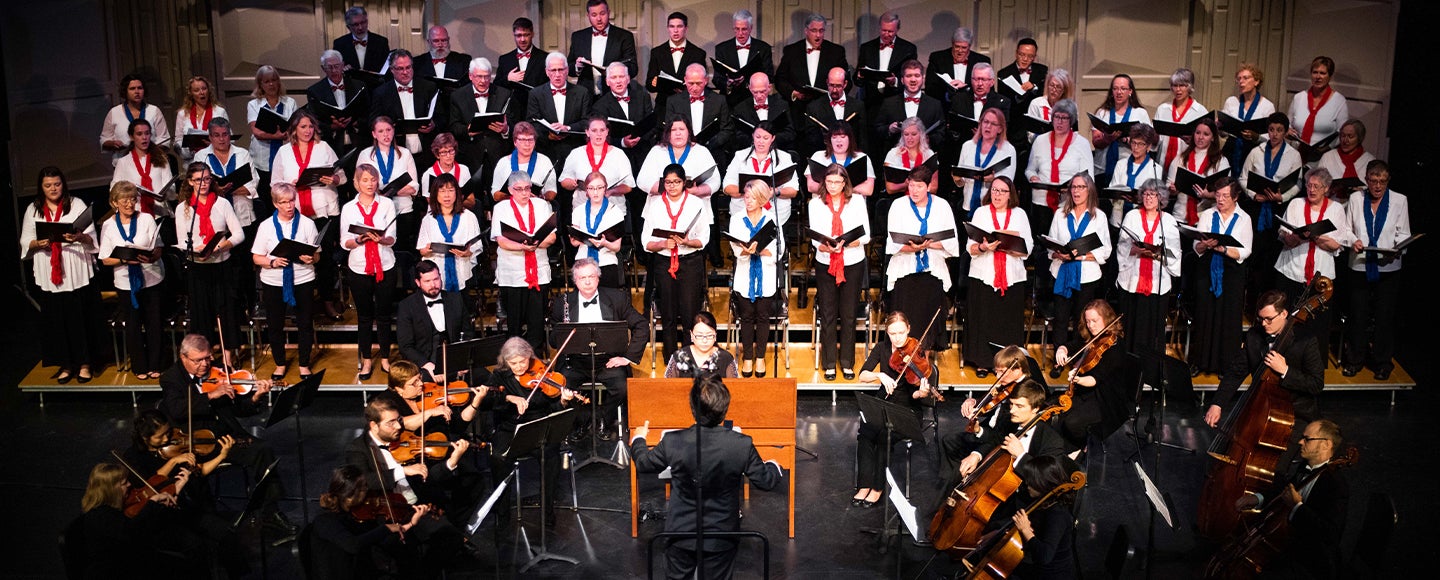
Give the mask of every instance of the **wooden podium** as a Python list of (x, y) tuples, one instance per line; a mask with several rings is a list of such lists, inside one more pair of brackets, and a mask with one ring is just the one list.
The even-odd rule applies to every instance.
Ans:
[[(795, 457), (797, 414), (797, 381), (793, 379), (770, 378), (766, 379), (724, 379), (725, 384), (732, 395), (726, 418), (751, 438), (762, 459), (777, 461), (788, 473), (788, 538), (795, 538)], [(652, 437), (647, 439), (647, 444), (653, 446), (658, 443), (663, 431), (684, 429), (696, 424), (689, 405), (689, 393), (693, 385), (693, 379), (657, 379), (631, 378), (628, 384), (627, 393), (631, 431), (649, 421)], [(637, 473), (633, 460), (630, 467), (632, 537), (638, 537), (638, 513), (639, 499)]]

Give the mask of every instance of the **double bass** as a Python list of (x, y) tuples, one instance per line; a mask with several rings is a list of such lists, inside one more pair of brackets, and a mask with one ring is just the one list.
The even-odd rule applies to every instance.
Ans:
[[(1295, 425), (1295, 415), (1291, 395), (1280, 386), (1281, 376), (1262, 362), (1263, 369), (1258, 379), (1254, 380), (1224, 423), (1208, 451), (1215, 460), (1207, 476), (1200, 499), (1197, 525), (1202, 536), (1221, 540), (1235, 530), (1240, 520), (1233, 504), (1244, 494), (1269, 489), (1275, 480), (1280, 457), (1288, 448)], [(1326, 307), (1333, 294), (1333, 281), (1323, 276), (1316, 276), (1300, 305), (1288, 318), (1272, 349), (1283, 350), (1294, 340), (1296, 324), (1308, 320)]]
[[(929, 528), (929, 537), (934, 547), (939, 550), (967, 551), (979, 544), (984, 530), (995, 510), (1017, 491), (1022, 483), (1013, 470), (1014, 457), (1002, 446), (998, 446), (986, 455), (974, 471), (953, 488), (934, 516)], [(1036, 425), (1070, 409), (1072, 403), (1069, 395), (1061, 395), (1057, 404), (1040, 412), (1022, 427), (1021, 434), (1033, 429)]]
[[(1012, 520), (1003, 527), (985, 538), (981, 545), (962, 560), (968, 571), (964, 578), (971, 580), (1009, 578), (1024, 558), (1025, 540)], [(1086, 478), (1084, 472), (1076, 471), (1071, 473), (1069, 481), (1062, 483), (1048, 492), (1025, 509), (1026, 513), (1034, 513), (1047, 507), (1063, 494), (1077, 491), (1085, 486)]]

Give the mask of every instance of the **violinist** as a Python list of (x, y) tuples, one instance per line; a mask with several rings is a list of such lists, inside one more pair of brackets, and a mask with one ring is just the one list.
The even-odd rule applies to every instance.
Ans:
[[(154, 549), (161, 538), (172, 539), (173, 535), (163, 533), (168, 523), (168, 513), (176, 504), (176, 495), (166, 492), (151, 495), (135, 517), (127, 517), (124, 511), (126, 499), (131, 496), (131, 483), (125, 467), (111, 463), (99, 463), (91, 470), (81, 504), (83, 514), (80, 518), (81, 536), (85, 567), (82, 575), (72, 577), (95, 578), (132, 578), (154, 568), (161, 554)], [(174, 491), (178, 494), (188, 480), (188, 473), (180, 473), (176, 479)], [(184, 570), (186, 563), (170, 560), (163, 563), (165, 569)]]
[(1014, 385), (1012, 394), (1003, 405), (1008, 408), (1009, 428), (1001, 427), (985, 429), (978, 438), (978, 445), (959, 465), (959, 476), (964, 477), (974, 472), (986, 455), (997, 447), (1003, 447), (1011, 456), (1016, 468), (1027, 460), (1040, 456), (1058, 457), (1064, 453), (1064, 443), (1059, 433), (1043, 420), (1022, 433), (1017, 430), (1033, 420), (1046, 405), (1046, 390), (1044, 386), (1032, 379), (1026, 379)]
[(383, 399), (390, 403), (400, 414), (403, 426), (406, 431), (418, 432), (424, 426), (426, 432), (458, 433), (466, 425), (473, 420), (483, 403), (488, 392), (488, 387), (470, 388), (470, 399), (457, 411), (447, 404), (437, 404), (431, 399), (422, 397), (425, 384), (419, 368), (411, 361), (398, 361), (391, 366), (388, 381), (389, 389), (375, 395), (375, 399)]
[(1245, 334), (1238, 355), (1232, 355), (1228, 368), (1221, 378), (1219, 386), (1205, 415), (1205, 422), (1212, 427), (1218, 427), (1223, 409), (1234, 401), (1238, 388), (1247, 375), (1252, 375), (1252, 384), (1257, 384), (1265, 368), (1270, 368), (1280, 375), (1279, 385), (1291, 395), (1297, 421), (1318, 418), (1317, 396), (1324, 386), (1324, 368), (1320, 352), (1314, 338), (1298, 334), (1276, 351), (1275, 344), (1289, 322), (1288, 301), (1285, 293), (1273, 290), (1262, 294), (1258, 300), (1257, 322)]
[[(880, 384), (875, 397), (907, 407), (918, 416), (922, 405), (932, 405), (939, 379), (938, 369), (926, 361), (919, 361), (928, 357), (928, 352), (917, 338), (912, 338), (910, 320), (904, 313), (896, 311), (886, 316), (884, 325), (888, 341), (877, 344), (861, 367), (858, 379), (861, 383)], [(851, 505), (868, 508), (875, 507), (881, 501), (885, 483), (884, 446), (886, 435), (883, 428), (862, 421), (857, 437), (858, 488)], [(894, 363), (905, 356), (904, 351), (913, 362), (909, 365)], [(929, 366), (929, 372), (920, 376), (924, 371), (916, 372), (920, 366)]]
[(430, 512), (430, 505), (416, 506), (411, 512), (411, 517), (403, 522), (388, 521), (385, 513), (380, 513), (381, 519), (360, 520), (354, 515), (356, 507), (362, 505), (370, 491), (362, 467), (353, 465), (344, 465), (333, 470), (328, 489), (318, 500), (322, 510), (312, 523), (312, 534), (309, 547), (312, 553), (313, 569), (319, 579), (380, 578), (385, 571), (394, 571), (402, 567), (394, 556), (400, 540)]
[[(493, 376), (500, 390), (497, 399), (493, 402), (496, 431), (494, 437), (491, 469), (495, 481), (500, 481), (511, 473), (515, 459), (501, 457), (509, 448), (518, 424), (539, 419), (570, 406), (576, 399), (573, 391), (563, 387), (563, 377), (558, 381), (562, 386), (556, 387), (549, 382), (539, 383), (546, 364), (536, 356), (531, 346), (523, 337), (512, 337), (502, 345), (498, 367)], [(560, 469), (560, 440), (548, 442), (543, 454), (546, 496), (541, 500), (547, 525), (554, 525), (553, 511)], [(507, 521), (508, 502), (502, 500), (498, 506), (501, 511), (496, 521)], [(552, 381), (564, 375), (551, 372), (545, 381)]]
[[(1082, 312), (1080, 338), (1084, 343), (1059, 346), (1056, 352), (1056, 360), (1062, 366), (1071, 366), (1069, 377), (1072, 408), (1059, 418), (1056, 427), (1067, 442), (1066, 451), (1074, 457), (1076, 451), (1085, 448), (1090, 431), (1099, 425), (1100, 431), (1097, 435), (1102, 439), (1122, 424), (1127, 414), (1126, 409), (1132, 398), (1130, 394), (1133, 367), (1126, 352), (1119, 348), (1113, 348), (1124, 334), (1122, 324), (1117, 321), (1117, 314), (1108, 302), (1098, 299), (1087, 304)], [(1080, 344), (1089, 344), (1087, 349)]]
[[(124, 460), (142, 476), (160, 475), (166, 477), (177, 477), (183, 472), (202, 477), (210, 475), (228, 458), (236, 440), (228, 435), (219, 437), (216, 441), (218, 450), (213, 457), (201, 462), (195, 453), (177, 439), (176, 428), (165, 414), (155, 409), (147, 409), (136, 416), (132, 423), (132, 444), (123, 455)], [(209, 493), (204, 485), (194, 488), (200, 496)], [(137, 481), (134, 485), (143, 485)]]
[(1338, 578), (1342, 561), (1341, 540), (1345, 527), (1349, 501), (1349, 487), (1343, 471), (1327, 468), (1344, 444), (1342, 429), (1333, 421), (1322, 419), (1307, 423), (1299, 440), (1300, 460), (1277, 480), (1275, 489), (1263, 493), (1248, 493), (1235, 502), (1237, 510), (1245, 511), (1258, 509), (1267, 505), (1267, 497), (1280, 502), (1288, 520), (1290, 533), (1280, 552), (1265, 568), (1263, 578), (1306, 578), (1323, 579)]
[[(1010, 413), (1004, 409), (1005, 401), (1015, 395), (1013, 388), (1026, 379), (1043, 380), (1039, 364), (1019, 346), (1011, 345), (996, 352), (993, 358), (994, 385), (983, 399), (968, 398), (962, 403), (961, 415), (966, 420), (962, 426), (941, 437), (942, 461), (942, 475), (957, 472), (958, 462), (980, 447), (982, 438), (992, 431), (1011, 432), (1016, 425), (1010, 421)], [(969, 423), (974, 423), (974, 429), (970, 428)]]

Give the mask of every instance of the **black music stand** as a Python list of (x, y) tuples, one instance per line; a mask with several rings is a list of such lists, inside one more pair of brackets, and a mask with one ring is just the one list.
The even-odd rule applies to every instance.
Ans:
[[(247, 499), (244, 507), (231, 524), (231, 529), (236, 530), (249, 517), (253, 514), (259, 514), (264, 502), (261, 495), (257, 493), (271, 478), (280, 460), (277, 459), (266, 467), (254, 486), (248, 490)], [(265, 530), (266, 525), (262, 524), (258, 526), (260, 552), (262, 565), (262, 578), (268, 578), (268, 543)]]
[[(923, 432), (919, 418), (911, 409), (895, 403), (883, 400), (869, 394), (856, 392), (856, 398), (864, 423), (880, 426), (885, 430), (886, 441), (884, 451), (884, 464), (887, 470), (890, 466), (893, 443), (892, 433), (898, 433), (904, 438), (915, 440), (923, 440)], [(876, 534), (882, 553), (887, 549), (891, 539), (899, 536), (901, 532), (898, 523), (892, 526), (889, 500), (890, 484), (888, 478), (885, 484), (887, 488), (882, 496), (884, 518), (881, 528), (868, 527), (859, 529), (864, 533)]]
[(472, 378), (477, 375), (477, 371), (483, 369), (492, 364), (498, 364), (498, 358), (503, 345), (510, 337), (502, 335), (471, 339), (444, 344), (445, 362), (445, 370), (448, 374), (450, 368), (466, 371), (470, 377), (472, 386), (477, 382)]
[(301, 491), (300, 496), (303, 517), (308, 522), (308, 494), (304, 467), (306, 464), (303, 453), (303, 439), (301, 411), (313, 403), (325, 375), (326, 369), (322, 369), (292, 387), (282, 390), (273, 405), (273, 409), (265, 425), (267, 429), (293, 415), (296, 419), (296, 443), (298, 463), (303, 468), (299, 470)]
[[(562, 440), (573, 429), (574, 417), (573, 409), (565, 409), (542, 418), (518, 425), (510, 446), (501, 456), (507, 461), (514, 461), (518, 458), (540, 450), (540, 503), (541, 507), (540, 530), (541, 545), (538, 551), (531, 549), (533, 557), (517, 571), (522, 574), (541, 561), (556, 560), (573, 564), (579, 563), (576, 559), (548, 552), (546, 548), (546, 511), (545, 507), (547, 495), (545, 472), (545, 449), (552, 440), (557, 441)], [(517, 477), (516, 493), (518, 498), (520, 492)]]
[[(629, 326), (623, 321), (585, 323), (556, 323), (550, 333), (550, 342), (558, 348), (573, 331), (575, 336), (560, 350), (554, 356), (580, 355), (588, 358), (590, 364), (589, 375), (590, 381), (596, 381), (602, 357), (612, 355), (616, 345), (628, 345), (630, 338)], [(592, 402), (590, 428), (592, 434), (590, 456), (573, 466), (572, 473), (590, 464), (601, 463), (623, 470), (626, 464), (615, 459), (598, 456), (597, 441), (598, 405)], [(623, 449), (623, 433), (617, 433), (617, 450)]]

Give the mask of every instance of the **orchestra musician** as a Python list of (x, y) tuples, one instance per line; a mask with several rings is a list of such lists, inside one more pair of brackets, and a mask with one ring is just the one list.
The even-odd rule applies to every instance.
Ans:
[(739, 376), (738, 366), (733, 355), (716, 344), (718, 333), (718, 326), (713, 315), (705, 310), (695, 313), (689, 332), (690, 344), (682, 347), (668, 358), (664, 374), (665, 378), (695, 378), (705, 374), (714, 374), (724, 378), (735, 378)]
[[(961, 252), (958, 234), (944, 239), (902, 243), (889, 236), (886, 240), (885, 251), (890, 257), (886, 271), (886, 290), (892, 293), (891, 303), (912, 320), (928, 320), (936, 311), (948, 308), (946, 296), (952, 283), (947, 260)], [(919, 236), (948, 231), (960, 231), (949, 203), (930, 192), (928, 186), (935, 181), (929, 166), (921, 165), (909, 173), (906, 180), (907, 197), (898, 199), (891, 204), (887, 219), (889, 231)], [(926, 337), (925, 350), (943, 350), (948, 348), (948, 333), (941, 331)]]
[(362, 521), (352, 514), (370, 497), (375, 496), (369, 487), (362, 466), (343, 465), (333, 470), (327, 490), (319, 498), (320, 512), (312, 523), (309, 548), (313, 564), (309, 566), (320, 579), (331, 580), (382, 577), (382, 570), (398, 570), (410, 563), (399, 545), (410, 531), (420, 524), (432, 507), (428, 504), (415, 506), (410, 517), (404, 521), (392, 521), (381, 523), (379, 519)]
[(410, 432), (442, 433), (452, 437), (460, 436), (486, 404), (489, 387), (481, 385), (469, 388), (469, 400), (461, 405), (451, 405), (446, 402), (440, 403), (423, 397), (425, 382), (420, 367), (412, 361), (402, 360), (393, 364), (387, 380), (388, 389), (375, 394), (374, 399), (383, 399), (392, 405), (399, 413), (403, 429)]
[[(185, 83), (186, 88), (180, 109), (176, 111), (175, 135), (182, 139), (188, 134), (204, 135), (207, 140), (211, 121), (215, 119), (228, 119), (228, 114), (224, 107), (214, 102), (214, 90), (209, 80), (202, 76), (192, 76)], [(195, 156), (195, 152), (177, 142), (174, 146), (181, 164), (188, 164)]]
[(163, 490), (153, 494), (132, 518), (124, 512), (131, 487), (130, 477), (123, 466), (110, 463), (98, 463), (91, 469), (81, 502), (82, 514), (79, 519), (81, 546), (69, 546), (65, 549), (83, 549), (83, 573), (71, 576), (83, 578), (109, 578), (136, 577), (152, 573), (158, 565), (179, 574), (199, 574), (198, 563), (188, 560), (196, 554), (171, 551), (161, 552), (157, 548), (173, 539), (176, 500), (188, 481), (188, 472), (176, 473), (174, 494)]
[[(629, 342), (625, 345), (606, 345), (598, 353), (614, 355), (605, 360), (591, 361), (588, 354), (571, 354), (558, 366), (569, 384), (579, 385), (594, 382), (605, 384), (606, 396), (598, 411), (600, 420), (598, 437), (602, 440), (611, 440), (611, 433), (618, 434), (624, 421), (617, 423), (613, 432), (608, 426), (617, 409), (626, 402), (627, 379), (631, 374), (631, 369), (643, 356), (648, 337), (648, 320), (635, 309), (629, 300), (629, 293), (622, 288), (602, 287), (603, 269), (590, 257), (577, 257), (570, 271), (576, 290), (564, 294), (554, 301), (550, 321), (564, 323), (584, 323), (608, 321), (623, 321), (630, 328)], [(588, 429), (590, 425), (589, 417), (577, 421), (577, 429)], [(596, 368), (593, 377), (591, 371), (593, 361)]]
[[(850, 183), (848, 170), (836, 163), (831, 163), (823, 176), (823, 192), (817, 192), (808, 202), (806, 223), (813, 229), (836, 239), (858, 227), (862, 229), (860, 237), (842, 246), (811, 240), (815, 252), (816, 322), (820, 326), (821, 368), (826, 381), (835, 381), (837, 366), (847, 381), (855, 379), (855, 335), (853, 323), (862, 293), (868, 291), (863, 284), (868, 263), (865, 250), (871, 236), (869, 215), (862, 200), (856, 197)], [(849, 142), (848, 125), (842, 124), (832, 132), (831, 143)]]
[[(1074, 556), (1075, 514), (1075, 492), (1066, 491), (1055, 497), (1053, 502), (1034, 512), (1016, 508), (1010, 519), (1024, 544), (1023, 558), (1009, 577), (1018, 579), (1057, 580), (1069, 580), (1079, 577)], [(1018, 501), (1033, 501), (1069, 481), (1075, 465), (1064, 458), (1037, 454), (1030, 460), (1019, 463), (1015, 468), (1015, 473), (1024, 484), (1025, 493), (1011, 496)], [(998, 527), (1006, 521), (1002, 518), (991, 519), (991, 526)]]
[(1075, 365), (1069, 370), (1068, 378), (1073, 399), (1071, 409), (1059, 418), (1055, 426), (1066, 442), (1066, 451), (1074, 458), (1077, 451), (1085, 448), (1089, 436), (1094, 433), (1101, 441), (1122, 424), (1127, 415), (1127, 406), (1133, 402), (1134, 368), (1128, 353), (1114, 346), (1123, 335), (1123, 324), (1117, 322), (1118, 315), (1107, 301), (1098, 299), (1088, 302), (1082, 313), (1079, 338), (1091, 346), (1082, 355), (1080, 342), (1057, 346), (1056, 361), (1063, 366)]
[[(315, 280), (315, 264), (320, 257), (318, 233), (313, 221), (299, 214), (295, 207), (297, 195), (292, 185), (281, 183), (272, 187), (271, 194), (276, 211), (259, 229), (251, 253), (252, 265), (259, 268), (271, 350), (275, 365), (271, 378), (276, 381), (283, 380), (287, 372), (288, 359), (285, 354), (285, 324), (287, 307), (293, 308), (298, 340), (298, 363), (301, 381), (309, 377), (314, 336), (313, 309), (313, 284)], [(272, 254), (278, 244), (286, 239), (317, 246), (316, 253), (300, 255), (294, 263), (287, 257)]]
[(65, 235), (64, 239), (45, 239), (36, 237), (36, 224), (40, 222), (57, 222), (74, 223), (88, 209), (81, 199), (71, 196), (65, 176), (58, 167), (46, 166), (40, 170), (37, 179), (37, 194), (32, 205), (21, 213), (20, 258), (32, 260), (34, 281), (41, 291), (35, 296), (46, 323), (42, 325), (43, 359), (45, 366), (58, 366), (59, 370), (51, 377), (63, 385), (73, 379), (80, 383), (88, 383), (93, 377), (90, 365), (99, 362), (100, 346), (97, 341), (100, 333), (92, 327), (99, 318), (100, 299), (96, 287), (90, 284), (94, 271), (94, 255), (98, 250), (94, 224), (87, 225), (82, 232)]
[[(1336, 227), (1334, 231), (1314, 237), (1303, 237), (1287, 230), (1280, 230), (1280, 239), (1283, 247), (1275, 264), (1276, 280), (1274, 287), (1290, 296), (1302, 296), (1315, 275), (1323, 276), (1334, 280), (1336, 276), (1337, 258), (1342, 250), (1351, 246), (1355, 239), (1342, 202), (1329, 198), (1332, 180), (1330, 172), (1321, 166), (1307, 171), (1304, 178), (1306, 193), (1304, 197), (1291, 200), (1285, 209), (1285, 221), (1297, 227), (1302, 227), (1326, 220)], [(1328, 363), (1331, 325), (1333, 321), (1333, 309), (1325, 308), (1315, 313), (1298, 329), (1298, 333), (1315, 339), (1323, 364)]]
[[(1030, 400), (1028, 407), (1033, 414), (1043, 407), (1045, 392), (1040, 365), (1022, 347), (1012, 344), (996, 351), (992, 360), (993, 368), (985, 374), (995, 373), (995, 383), (987, 393), (988, 401), (994, 403), (988, 411), (983, 411), (982, 401), (969, 396), (962, 404), (961, 415), (967, 425), (943, 434), (940, 440), (942, 464), (942, 475), (959, 473), (959, 463), (981, 447), (983, 438), (994, 432), (1005, 434), (1013, 433), (1015, 429), (1030, 418), (1017, 422), (1013, 420), (1006, 401), (1022, 395), (1021, 391), (1016, 390), (1021, 383), (1034, 381), (1039, 388), (1039, 402)], [(1049, 428), (1057, 445), (1056, 452), (1063, 446), (1058, 434)], [(968, 422), (976, 422), (978, 430), (972, 434), (968, 428)], [(1034, 399), (1033, 392), (1027, 399)]]
[(146, 102), (146, 86), (138, 73), (130, 73), (123, 77), (119, 83), (121, 103), (111, 108), (107, 113), (103, 121), (99, 140), (102, 151), (113, 152), (112, 165), (118, 165), (131, 147), (130, 127), (137, 121), (146, 121), (153, 130), (153, 140), (157, 143), (167, 143), (172, 138), (162, 112), (158, 106)]
[[(928, 348), (911, 337), (912, 326), (909, 319), (903, 312), (893, 311), (884, 318), (884, 327), (888, 340), (877, 343), (861, 366), (858, 378), (859, 382), (880, 385), (874, 394), (877, 398), (904, 406), (919, 417), (922, 405), (931, 406), (937, 393), (935, 386), (939, 385), (939, 366), (930, 365), (930, 373), (917, 381), (912, 378), (920, 375), (917, 362), (897, 370), (894, 363), (899, 350), (908, 351), (910, 359), (928, 357)], [(874, 508), (881, 501), (885, 486), (885, 472), (888, 466), (883, 463), (889, 454), (883, 447), (887, 438), (884, 426), (861, 421), (857, 436), (857, 491), (851, 502), (856, 507)]]
[(122, 181), (126, 181), (136, 185), (141, 189), (140, 209), (145, 213), (154, 214), (156, 203), (163, 202), (167, 194), (166, 189), (174, 176), (166, 153), (153, 138), (153, 128), (148, 120), (138, 119), (129, 125), (128, 130), (129, 151), (117, 160), (110, 184), (112, 186)]
[(1297, 420), (1309, 421), (1319, 417), (1317, 397), (1324, 385), (1324, 364), (1314, 338), (1296, 333), (1283, 349), (1275, 349), (1275, 342), (1286, 326), (1289, 318), (1288, 297), (1284, 292), (1273, 290), (1261, 295), (1257, 301), (1258, 307), (1256, 315), (1259, 324), (1252, 325), (1244, 334), (1242, 343), (1229, 353), (1229, 359), (1218, 388), (1204, 416), (1205, 422), (1212, 427), (1218, 426), (1224, 409), (1234, 403), (1238, 388), (1248, 375), (1255, 382), (1267, 367), (1280, 375), (1279, 386), (1290, 394)]
[(1001, 232), (1016, 235), (1025, 241), (1025, 251), (1000, 249), (1000, 239), (986, 244), (967, 239), (966, 250), (970, 258), (969, 277), (975, 280), (967, 285), (967, 301), (966, 326), (962, 346), (963, 361), (974, 367), (978, 378), (986, 378), (990, 372), (983, 366), (992, 350), (990, 344), (1024, 344), (1024, 311), (1027, 299), (1025, 261), (1035, 244), (1026, 213), (1019, 205), (1019, 197), (1010, 178), (1002, 175), (990, 182), (989, 188), (969, 223), (986, 232)]
[(1362, 365), (1372, 369), (1375, 380), (1386, 381), (1395, 366), (1392, 360), (1396, 338), (1395, 333), (1399, 302), (1401, 253), (1380, 254), (1363, 251), (1366, 247), (1392, 249), (1412, 236), (1407, 196), (1389, 189), (1390, 173), (1387, 162), (1376, 160), (1366, 167), (1366, 189), (1364, 195), (1352, 195), (1346, 206), (1346, 213), (1355, 236), (1346, 274), (1350, 298), (1345, 347), (1342, 351), (1342, 374), (1348, 377), (1357, 374)]
[[(378, 332), (380, 368), (387, 373), (390, 369), (389, 357), (393, 339), (391, 330), (394, 310), (397, 272), (393, 247), (396, 242), (396, 218), (394, 202), (378, 194), (380, 174), (373, 164), (361, 163), (356, 168), (355, 186), (357, 197), (345, 204), (340, 213), (341, 247), (348, 252), (345, 273), (346, 284), (350, 289), (356, 307), (359, 363), (359, 379), (366, 380), (373, 374), (372, 338)], [(351, 230), (356, 224), (368, 229), (362, 234), (354, 234)]]
[[(762, 461), (751, 437), (723, 425), (731, 401), (729, 390), (717, 375), (708, 374), (696, 378), (689, 396), (691, 410), (696, 422), (692, 427), (668, 433), (653, 447), (647, 445), (648, 423), (636, 429), (629, 448), (636, 471), (652, 474), (670, 468), (675, 485), (665, 524), (665, 532), (702, 532), (730, 532), (740, 529), (741, 477), (757, 489), (768, 491), (775, 488), (784, 477), (783, 468), (774, 460)], [(738, 545), (732, 540), (709, 537), (699, 547), (694, 539), (674, 539), (666, 545), (667, 578), (680, 579), (694, 577), (713, 579), (730, 579)], [(704, 457), (700, 466), (690, 459)]]
[[(159, 378), (164, 356), (163, 338), (165, 333), (161, 323), (164, 290), (159, 286), (167, 275), (161, 259), (163, 247), (158, 226), (153, 216), (138, 211), (138, 190), (132, 183), (121, 181), (111, 187), (109, 200), (115, 217), (102, 221), (100, 229), (99, 253), (102, 265), (113, 268), (115, 288), (122, 292), (120, 308), (124, 319), (126, 352), (129, 356), (130, 370), (139, 380), (154, 380)], [(110, 257), (117, 247), (133, 248), (139, 252), (133, 261)]]
[(495, 284), (500, 288), (501, 305), (507, 316), (507, 335), (524, 336), (534, 347), (543, 349), (545, 344), (544, 311), (545, 287), (550, 284), (552, 273), (546, 250), (555, 243), (557, 234), (553, 228), (542, 240), (515, 241), (504, 234), (504, 227), (509, 227), (525, 236), (534, 236), (554, 214), (550, 202), (532, 195), (533, 188), (528, 174), (523, 171), (514, 171), (508, 178), (509, 199), (493, 208), (490, 237), (496, 244)]
[[(521, 337), (512, 337), (502, 345), (497, 368), (492, 375), (497, 391), (493, 403), (495, 428), (491, 466), (494, 481), (500, 481), (509, 476), (518, 457), (506, 457), (518, 425), (540, 419), (570, 407), (576, 403), (575, 392), (563, 386), (555, 387), (539, 384), (539, 380), (548, 380), (541, 376), (546, 364), (537, 357), (531, 344)], [(540, 501), (547, 526), (555, 526), (554, 510), (560, 469), (560, 440), (550, 440), (544, 448), (533, 453), (543, 456), (545, 478), (543, 485), (546, 492)], [(514, 504), (513, 495), (511, 500), (500, 500), (497, 521), (507, 521), (509, 504)], [(558, 393), (553, 396), (547, 393), (551, 388)]]
[(596, 76), (595, 69), (606, 70), (609, 64), (618, 63), (627, 68), (627, 78), (633, 78), (639, 69), (633, 32), (620, 27), (612, 26), (610, 9), (607, 0), (586, 0), (586, 12), (589, 26), (571, 33), (567, 60), (573, 64), (572, 73), (577, 79), (576, 84), (584, 90), (599, 95), (605, 84)]
[[(1017, 467), (1041, 456), (1060, 457), (1064, 452), (1065, 444), (1060, 433), (1048, 423), (1041, 420), (1022, 433), (1018, 430), (1031, 422), (1047, 405), (1046, 387), (1032, 379), (1023, 378), (1013, 384), (1013, 392), (992, 415), (989, 428), (982, 427), (974, 448), (963, 458), (958, 467), (958, 474), (960, 478), (968, 477), (995, 448), (1002, 447), (1011, 455), (1012, 467)], [(1013, 353), (1008, 356), (1012, 361), (1030, 358), (1022, 353)], [(1023, 377), (1029, 370), (1028, 366), (1023, 368), (1018, 367), (1011, 372)], [(1003, 372), (1004, 368), (997, 368), (997, 372)]]
[(1250, 216), (1238, 207), (1236, 200), (1235, 183), (1227, 177), (1222, 177), (1210, 187), (1216, 205), (1200, 214), (1198, 226), (1202, 231), (1229, 235), (1242, 244), (1238, 247), (1219, 246), (1216, 240), (1196, 240), (1191, 247), (1199, 260), (1190, 274), (1195, 305), (1195, 343), (1187, 357), (1193, 377), (1202, 372), (1218, 373), (1224, 370), (1224, 362), (1241, 346), (1241, 326), (1244, 307), (1243, 291), (1247, 270), (1246, 262), (1251, 255), (1253, 244), (1253, 230)]
[[(399, 302), (396, 321), (398, 339), (397, 344), (402, 358), (420, 367), (427, 378), (443, 383), (455, 376), (443, 367), (442, 345), (460, 341), (466, 335), (463, 299), (458, 292), (442, 292), (441, 268), (434, 262), (427, 260), (417, 264), (415, 278), (416, 291)], [(391, 374), (394, 370), (394, 364), (384, 370)]]

